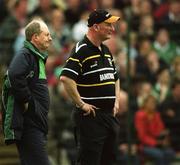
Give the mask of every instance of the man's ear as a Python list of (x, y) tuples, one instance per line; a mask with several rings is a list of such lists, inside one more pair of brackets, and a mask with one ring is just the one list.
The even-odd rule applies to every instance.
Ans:
[(34, 35), (33, 33), (32, 40), (37, 40), (38, 36), (38, 34), (36, 32)]
[(93, 25), (95, 31), (98, 31), (99, 30), (99, 26), (96, 24)]
[(36, 39), (38, 38), (38, 34), (36, 33), (33, 35), (35, 40)]

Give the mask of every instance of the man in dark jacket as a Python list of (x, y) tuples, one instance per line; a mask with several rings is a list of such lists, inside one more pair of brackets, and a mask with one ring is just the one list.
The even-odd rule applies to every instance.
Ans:
[(46, 137), (48, 130), (47, 121), (47, 117), (49, 106), (49, 95), (45, 71), (45, 63), (47, 58), (47, 54), (45, 53), (49, 46), (52, 39), (49, 32), (47, 25), (41, 20), (34, 20), (28, 24), (25, 29), (26, 41), (24, 42), (24, 46), (15, 56), (10, 65), (5, 77), (3, 88), (2, 100), (3, 102), (3, 128), (5, 139), (6, 144), (16, 143), (19, 153), (22, 165), (49, 165), (48, 157), (45, 148)]

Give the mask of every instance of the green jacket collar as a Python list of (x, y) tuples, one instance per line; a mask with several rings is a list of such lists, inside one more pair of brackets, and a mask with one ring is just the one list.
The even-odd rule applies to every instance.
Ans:
[(24, 40), (24, 47), (29, 49), (30, 50), (38, 56), (44, 60), (46, 60), (48, 56), (48, 54), (47, 53), (43, 53), (39, 52), (39, 50), (30, 42), (26, 40), (25, 42)]

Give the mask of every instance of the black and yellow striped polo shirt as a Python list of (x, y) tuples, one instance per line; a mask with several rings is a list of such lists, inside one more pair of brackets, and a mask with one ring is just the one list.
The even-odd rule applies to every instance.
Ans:
[(101, 51), (89, 41), (87, 37), (85, 35), (85, 38), (81, 41), (76, 44), (72, 51), (70, 56), (67, 61), (66, 65), (65, 65), (61, 74), (62, 75), (66, 76), (74, 80), (77, 84), (77, 88), (80, 94), (82, 100), (86, 102), (94, 105), (101, 109), (112, 110), (114, 106), (115, 96), (115, 82), (118, 78), (115, 66), (113, 60), (113, 58), (108, 48), (103, 44), (101, 44)]

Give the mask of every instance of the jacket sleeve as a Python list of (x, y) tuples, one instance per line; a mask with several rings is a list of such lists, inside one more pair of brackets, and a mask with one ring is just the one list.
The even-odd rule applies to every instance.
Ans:
[(30, 61), (28, 61), (28, 59), (27, 55), (24, 54), (26, 53), (20, 52), (19, 54), (15, 55), (15, 56), (10, 65), (8, 71), (8, 75), (9, 79), (13, 94), (14, 95), (16, 100), (22, 103), (24, 103), (28, 102), (31, 97), (31, 93), (28, 86), (27, 79), (28, 78), (26, 78), (29, 73), (31, 68), (30, 65)]
[(157, 145), (157, 141), (156, 138), (148, 135), (147, 132), (146, 124), (144, 123), (146, 123), (146, 119), (145, 119), (143, 114), (137, 111), (136, 115), (135, 116), (135, 125), (138, 137), (140, 141), (140, 143), (144, 144), (145, 145), (151, 146), (155, 146)]

